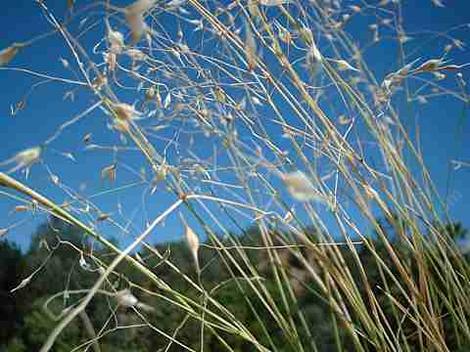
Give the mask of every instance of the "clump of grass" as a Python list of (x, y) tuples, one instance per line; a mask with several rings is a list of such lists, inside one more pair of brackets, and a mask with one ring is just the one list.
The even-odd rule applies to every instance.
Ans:
[[(110, 283), (124, 260), (157, 287), (149, 290), (132, 283), (146, 295), (156, 295), (200, 324), (200, 347), (207, 333), (216, 336), (222, 347), (232, 351), (233, 338), (242, 340), (254, 350), (317, 351), (315, 336), (299, 303), (304, 287), (300, 287), (298, 277), (313, 284), (317, 296), (328, 306), (337, 349), (371, 350), (390, 351), (407, 350), (450, 351), (443, 320), (451, 324), (461, 348), (470, 342), (469, 266), (448, 232), (442, 230), (448, 219), (418, 143), (400, 114), (400, 98), (422, 102), (444, 95), (469, 103), (462, 76), (466, 62), (450, 63), (450, 52), (462, 45), (451, 31), (436, 36), (451, 45), (427, 58), (425, 47), (406, 53), (408, 37), (404, 30), (399, 5), (384, 0), (375, 6), (358, 3), (347, 7), (333, 1), (272, 1), (220, 2), (139, 0), (124, 8), (92, 2), (61, 23), (44, 1), (38, 4), (52, 28), (52, 34), (62, 39), (72, 60), (67, 66), (75, 75), (74, 80), (48, 75), (45, 80), (70, 84), (66, 97), (79, 92), (87, 97), (82, 112), (59, 126), (39, 149), (28, 149), (12, 158), (18, 165), (0, 176), (0, 185), (8, 189), (4, 195), (27, 202), (13, 193), (18, 192), (34, 201), (35, 209), (74, 225), (114, 254), (112, 261), (90, 256), (100, 269), (99, 278), (79, 302), (65, 312), (40, 351), (50, 351), (56, 339), (72, 320), (82, 315), (90, 301)], [(104, 152), (102, 169), (82, 171), (85, 182), (92, 172), (110, 181), (103, 192), (85, 195), (61, 182), (48, 158), (62, 134), (99, 108), (109, 129), (89, 131), (83, 139), (85, 152)], [(147, 240), (154, 231), (163, 232), (162, 224), (175, 216), (176, 209), (184, 213), (184, 232), (196, 268), (197, 280), (155, 249)], [(398, 64), (383, 77), (374, 76), (374, 60), (369, 62), (367, 48), (382, 45), (381, 35), (393, 39), (398, 47)], [(45, 172), (67, 203), (61, 205), (25, 184), (13, 173), (34, 166), (34, 173)], [(230, 281), (245, 301), (260, 328), (256, 330), (216, 297), (216, 291)], [(127, 299), (144, 324), (182, 349), (195, 350), (178, 340), (178, 331), (163, 331), (144, 317), (153, 309), (141, 304), (127, 288), (115, 296)], [(188, 284), (190, 291), (178, 290), (160, 278), (144, 259), (133, 254), (142, 247)], [(228, 277), (209, 290), (203, 281), (208, 263), (201, 262), (198, 253), (203, 245), (210, 247)], [(138, 210), (147, 224), (140, 232), (133, 218), (120, 202), (126, 188), (141, 189), (142, 205)], [(254, 248), (243, 244), (232, 232), (250, 226), (256, 227), (264, 264), (260, 268), (249, 252)], [(66, 28), (85, 16), (93, 17), (94, 25), (76, 35)], [(108, 240), (103, 222), (131, 243), (124, 249)], [(11, 63), (20, 52), (14, 45), (0, 52), (0, 65)], [(115, 196), (116, 212), (103, 211), (96, 197)], [(363, 250), (370, 254), (379, 281), (373, 281), (362, 260)], [(406, 250), (396, 247), (381, 221), (387, 221)], [(276, 344), (268, 327), (273, 325), (283, 347)], [(373, 32), (362, 44), (357, 39), (369, 29)], [(167, 207), (154, 216), (156, 202)], [(385, 294), (386, 301), (378, 301), (378, 291)], [(371, 228), (379, 242), (369, 240)], [(457, 85), (447, 82), (447, 75), (454, 77)], [(402, 327), (406, 324), (414, 329), (412, 334)], [(23, 71), (41, 76), (32, 68)], [(27, 42), (32, 46), (44, 37)], [(294, 268), (286, 258), (295, 258)], [(28, 286), (25, 280), (15, 290)], [(118, 136), (110, 143), (108, 136)]]

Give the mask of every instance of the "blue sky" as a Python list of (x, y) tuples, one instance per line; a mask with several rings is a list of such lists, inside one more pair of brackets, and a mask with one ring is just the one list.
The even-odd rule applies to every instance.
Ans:
[[(449, 196), (449, 207), (452, 217), (470, 227), (470, 182), (470, 168), (449, 169), (449, 162), (454, 159), (470, 161), (470, 125), (467, 106), (447, 96), (416, 108), (405, 103), (400, 105), (401, 120), (414, 132), (416, 123), (420, 126), (419, 135), (425, 160), (440, 192)], [(92, 102), (92, 95), (81, 92), (76, 93), (76, 104), (62, 98), (68, 87), (61, 83), (38, 85), (28, 97), (25, 108), (13, 117), (10, 113), (10, 106), (26, 95), (32, 83), (40, 81), (25, 73), (0, 70), (0, 161), (6, 160), (20, 150), (43, 143), (59, 125), (79, 113)], [(100, 110), (96, 110), (64, 133), (47, 151), (44, 165), (34, 166), (28, 181), (20, 174), (15, 174), (34, 188), (59, 202), (64, 199), (64, 194), (52, 186), (44, 170), (46, 165), (73, 189), (80, 189), (87, 180), (86, 195), (95, 194), (109, 189), (109, 184), (100, 179), (99, 170), (113, 162), (112, 153), (86, 152), (81, 138), (90, 132), (100, 144), (111, 144), (117, 141), (116, 136), (107, 132), (106, 120)], [(470, 0), (446, 0), (447, 8), (437, 8), (427, 0), (403, 1), (403, 12), (405, 27), (408, 34), (416, 39), (407, 44), (407, 48), (419, 47), (419, 51), (409, 59), (421, 58), (420, 54), (425, 53), (432, 57), (433, 52), (441, 52), (443, 41), (431, 33), (444, 31), (455, 25), (470, 22)], [(24, 41), (38, 34), (50, 30), (50, 26), (32, 0), (18, 0), (7, 4), (0, 24), (0, 49), (16, 41)], [(33, 67), (38, 72), (52, 72), (62, 77), (74, 79), (73, 73), (64, 68), (60, 61), (61, 57), (72, 61), (70, 54), (64, 47), (63, 41), (56, 36), (52, 36), (21, 52), (9, 66), (17, 68)], [(117, 201), (121, 202), (122, 207), (130, 220), (134, 220), (135, 232), (143, 228), (145, 219), (162, 210), (171, 203), (170, 198), (145, 201), (150, 207), (142, 208), (143, 187), (138, 185), (108, 196), (102, 195), (96, 198), (102, 210), (115, 214)], [(0, 228), (8, 227), (26, 218), (25, 222), (10, 231), (8, 238), (26, 249), (36, 225), (43, 221), (44, 217), (11, 213), (17, 203), (0, 195)], [(377, 76), (383, 78), (385, 74), (397, 69), (396, 49), (391, 45), (367, 51), (367, 58)], [(181, 227), (178, 219), (168, 220), (164, 230), (154, 240), (177, 239), (181, 234)], [(59, 18), (65, 11), (66, 0), (46, 1)], [(119, 187), (136, 179), (131, 171), (119, 171), (119, 182), (114, 186)], [(456, 64), (470, 62), (469, 49), (453, 55)], [(119, 161), (134, 165), (142, 164), (141, 157), (130, 152), (129, 159)], [(111, 236), (116, 236), (116, 229), (107, 225), (99, 225), (99, 229)], [(71, 153), (76, 157), (76, 163), (62, 154)], [(357, 32), (358, 38), (368, 34), (363, 30)], [(126, 4), (130, 2), (120, 1), (113, 4)], [(150, 215), (142, 216), (146, 211)], [(96, 30), (103, 30), (101, 25)]]

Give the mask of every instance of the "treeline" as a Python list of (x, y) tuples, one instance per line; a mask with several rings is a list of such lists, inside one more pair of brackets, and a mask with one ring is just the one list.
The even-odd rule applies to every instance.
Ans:
[[(67, 307), (79, 301), (99, 276), (99, 266), (111, 262), (114, 256), (75, 228), (57, 221), (42, 225), (36, 232), (28, 251), (23, 253), (13, 244), (4, 239), (0, 244), (0, 350), (13, 352), (38, 350)], [(59, 337), (53, 351), (118, 351), (183, 351), (185, 345), (199, 351), (201, 323), (168, 300), (151, 281), (134, 271), (124, 263), (119, 268), (119, 273), (110, 277), (83, 314), (73, 321)], [(258, 317), (266, 313), (246, 281), (238, 278), (236, 268), (225, 260), (220, 249), (206, 244), (200, 248), (201, 274), (198, 278), (189, 250), (184, 242), (159, 244), (134, 255), (175, 290), (204, 303), (203, 297), (183, 278), (183, 273), (198, 283), (244, 323), (255, 336), (271, 336), (262, 342), (266, 346), (275, 346), (276, 351), (293, 351), (286, 338), (280, 335), (275, 323)], [(298, 299), (290, 309), (302, 311), (311, 334), (298, 337), (313, 351), (337, 351), (336, 333), (340, 338), (342, 351), (353, 347), (341, 330), (335, 332), (332, 322), (333, 315), (329, 308), (328, 297), (323, 297), (304, 268), (288, 249), (279, 249), (281, 264), (289, 274), (291, 287)], [(244, 234), (236, 237), (236, 242), (245, 248), (241, 253), (229, 245), (224, 249), (240, 261), (245, 254), (262, 275), (255, 280), (264, 280), (272, 295), (281, 300), (269, 256), (261, 248), (260, 234), (254, 229), (248, 229)], [(364, 246), (357, 249), (370, 284), (383, 307), (387, 307), (389, 299), (381, 288), (381, 280), (375, 257)], [(204, 351), (223, 351), (223, 340), (237, 351), (251, 351), (254, 347), (240, 338), (221, 331), (216, 335), (206, 328), (204, 334)], [(116, 293), (129, 288), (145, 309), (127, 306), (118, 300)], [(469, 351), (470, 347), (458, 339), (453, 329), (448, 328), (445, 337), (451, 350)], [(391, 321), (394, 329), (403, 329), (411, 337), (417, 328), (406, 317), (401, 321)], [(450, 225), (443, 229), (457, 241), (466, 237), (466, 231), (459, 225)], [(353, 275), (361, 275), (347, 247), (337, 247), (343, 254)], [(394, 237), (392, 225), (387, 230), (395, 250), (406, 254), (407, 247), (398, 236)], [(371, 236), (373, 245), (385, 261), (390, 260), (383, 243), (375, 236)], [(305, 257), (310, 259), (308, 248), (301, 248)], [(167, 261), (173, 262), (180, 272), (168, 265)], [(315, 234), (306, 229), (305, 234), (314, 238)], [(286, 235), (273, 232), (273, 238)], [(444, 326), (449, 323), (444, 315), (442, 319)], [(170, 342), (173, 335), (176, 341)]]

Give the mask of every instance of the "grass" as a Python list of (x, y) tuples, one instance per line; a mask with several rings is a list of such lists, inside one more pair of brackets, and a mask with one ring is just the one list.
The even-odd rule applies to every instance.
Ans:
[[(50, 33), (0, 51), (1, 65), (9, 64), (28, 47), (50, 36), (60, 36), (74, 61), (64, 63), (75, 75), (74, 81), (49, 74), (44, 79), (65, 82), (77, 90), (86, 90), (93, 103), (56, 129), (43, 145), (21, 152), (3, 164), (12, 166), (0, 176), (5, 196), (15, 197), (34, 210), (47, 213), (79, 228), (115, 255), (111, 262), (79, 248), (75, 248), (102, 269), (94, 285), (62, 316), (40, 351), (50, 351), (59, 335), (105, 287), (109, 292), (111, 279), (124, 261), (157, 287), (152, 291), (132, 282), (132, 287), (147, 295), (157, 295), (198, 322), (202, 347), (206, 333), (215, 335), (226, 350), (234, 350), (228, 335), (244, 340), (255, 351), (316, 351), (315, 337), (304, 311), (296, 309), (300, 299), (292, 268), (284, 258), (286, 251), (295, 258), (305, 279), (314, 282), (317, 297), (327, 303), (338, 352), (351, 348), (357, 351), (449, 351), (448, 323), (458, 338), (458, 348), (470, 342), (470, 273), (467, 261), (445, 227), (449, 218), (424, 161), (419, 140), (398, 112), (404, 96), (409, 106), (444, 94), (468, 105), (462, 75), (466, 63), (453, 64), (449, 57), (461, 44), (450, 32), (439, 34), (452, 44), (437, 56), (408, 55), (399, 4), (336, 7), (329, 2), (277, 1), (220, 2), (191, 0), (165, 3), (140, 0), (126, 8), (103, 2), (92, 2), (74, 10), (61, 23), (45, 0), (37, 5), (53, 28)], [(133, 181), (145, 185), (144, 194), (167, 201), (166, 209), (159, 214), (124, 248), (112, 243), (96, 225), (104, 221), (127, 233), (126, 219), (110, 215), (55, 176), (47, 162), (48, 152), (62, 135), (94, 110), (100, 109), (110, 125), (108, 133), (120, 136), (123, 142), (104, 147), (86, 140), (87, 150), (109, 150), (114, 161), (98, 172), (111, 183), (119, 181), (120, 169), (133, 175)], [(260, 328), (253, 332), (249, 323), (225, 306), (204, 284), (205, 266), (197, 260), (201, 246), (209, 246), (253, 313)], [(181, 227), (189, 235), (195, 275), (188, 275), (150, 244), (147, 237), (178, 211), (186, 215)], [(392, 38), (399, 53), (397, 68), (381, 79), (374, 75), (374, 62), (367, 62), (367, 47), (381, 44), (381, 34)], [(28, 186), (17, 174), (40, 166), (49, 174), (52, 183), (67, 195), (67, 205), (60, 204)], [(187, 282), (197, 295), (175, 289), (172, 282), (164, 282), (145, 261), (132, 255), (142, 246)], [(247, 222), (258, 229), (260, 245), (255, 247), (266, 259), (267, 271), (259, 269), (248, 252), (254, 250), (232, 235), (234, 226), (242, 230)], [(178, 340), (178, 331), (163, 331), (146, 319), (146, 311), (135, 308), (141, 322), (182, 349), (196, 350)], [(141, 165), (126, 163), (128, 150), (138, 151), (151, 175), (140, 172)], [(368, 251), (380, 283), (371, 282), (370, 266), (365, 266), (360, 250)], [(398, 249), (381, 221), (387, 221), (407, 250)], [(267, 326), (273, 322), (286, 347), (276, 345)], [(365, 43), (359, 43), (353, 34), (369, 33)], [(86, 15), (89, 21), (85, 28), (76, 25)], [(414, 327), (413, 334), (402, 328), (405, 321)], [(366, 228), (372, 229), (380, 242), (371, 239)], [(108, 192), (118, 198), (120, 186)], [(379, 290), (386, 300), (377, 300)], [(29, 278), (17, 288), (28, 286)], [(453, 76), (456, 84), (446, 82)]]

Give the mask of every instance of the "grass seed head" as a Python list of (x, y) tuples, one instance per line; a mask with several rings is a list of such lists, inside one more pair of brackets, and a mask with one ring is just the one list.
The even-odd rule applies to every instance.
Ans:
[(129, 289), (125, 289), (116, 293), (115, 298), (119, 305), (127, 308), (134, 307), (139, 302), (137, 298), (133, 295)]
[(320, 67), (323, 60), (322, 56), (318, 48), (313, 40), (312, 40), (310, 44), (310, 47), (306, 56), (306, 67), (307, 69), (311, 74), (313, 76), (317, 73)]
[(256, 66), (257, 56), (257, 48), (255, 39), (249, 23), (246, 23), (245, 38), (245, 48), (246, 58), (248, 65), (249, 70), (253, 70)]
[(111, 29), (108, 32), (107, 38), (110, 46), (110, 51), (115, 54), (119, 54), (122, 52), (125, 45), (124, 42), (124, 38), (123, 34), (118, 31), (115, 31)]
[(0, 66), (2, 66), (6, 65), (18, 54), (19, 50), (22, 46), (22, 44), (16, 43), (15, 43), (10, 46), (0, 51)]
[(302, 202), (314, 200), (319, 198), (319, 194), (308, 177), (300, 170), (292, 172), (283, 174), (281, 177), (284, 182), (286, 186), (288, 191), (294, 199)]
[(129, 27), (131, 31), (132, 41), (134, 44), (138, 42), (147, 29), (147, 24), (146, 26), (144, 14), (152, 8), (156, 0), (138, 0), (126, 8), (125, 13), (126, 20)]
[(290, 3), (290, 0), (259, 0), (259, 3), (264, 6), (270, 7), (275, 6), (277, 6)]
[(196, 267), (197, 271), (199, 271), (198, 251), (199, 251), (200, 244), (199, 237), (189, 225), (185, 224), (185, 238), (194, 260)]
[(129, 121), (136, 117), (140, 115), (140, 112), (137, 111), (134, 107), (134, 106), (124, 103), (118, 103), (113, 106), (113, 110), (117, 118), (123, 121)]
[(344, 60), (341, 59), (336, 61), (337, 66), (339, 71), (346, 71), (350, 70), (351, 71), (360, 72), (360, 70), (354, 67), (345, 60)]
[(111, 165), (104, 167), (101, 171), (101, 178), (103, 179), (107, 178), (110, 182), (114, 182), (116, 179), (116, 164), (111, 164)]
[(24, 150), (16, 154), (14, 158), (16, 162), (19, 167), (28, 167), (37, 162), (40, 158), (42, 149), (40, 148), (42, 147), (33, 147)]

